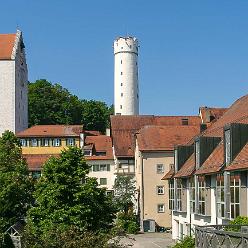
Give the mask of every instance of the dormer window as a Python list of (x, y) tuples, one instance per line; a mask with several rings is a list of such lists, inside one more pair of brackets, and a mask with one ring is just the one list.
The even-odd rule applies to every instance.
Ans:
[(106, 156), (106, 151), (96, 151), (96, 156)]
[(84, 150), (84, 156), (91, 156), (92, 153), (91, 150)]
[(229, 129), (225, 131), (225, 159), (226, 165), (229, 165), (231, 161), (231, 136), (230, 138), (231, 134), (230, 129)]
[(197, 141), (195, 143), (195, 160), (196, 168), (199, 168), (200, 166), (200, 143), (201, 142)]

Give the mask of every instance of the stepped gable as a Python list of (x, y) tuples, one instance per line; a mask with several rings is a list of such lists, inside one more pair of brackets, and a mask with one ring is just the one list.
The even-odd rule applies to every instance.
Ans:
[(127, 116), (123, 116), (117, 115), (115, 116), (111, 116), (111, 133), (116, 156), (119, 157), (134, 157), (135, 139), (135, 134), (142, 128), (148, 125), (151, 126), (153, 125), (158, 126), (178, 126), (182, 125), (182, 120), (187, 118), (188, 122), (188, 126), (200, 126), (201, 120), (199, 116), (155, 116), (151, 115)]
[(182, 144), (189, 141), (189, 140), (200, 132), (200, 126), (179, 126), (175, 125), (177, 126), (146, 126), (140, 129), (139, 133), (137, 135), (138, 144), (140, 152), (141, 151), (162, 151), (166, 150), (173, 151), (175, 146), (178, 145)]
[(12, 55), (15, 43), (16, 35), (17, 34), (0, 34), (0, 60), (10, 60), (12, 59)]

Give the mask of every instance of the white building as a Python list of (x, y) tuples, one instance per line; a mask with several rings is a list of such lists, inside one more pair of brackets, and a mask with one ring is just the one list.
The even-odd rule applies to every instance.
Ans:
[(14, 34), (0, 34), (0, 89), (1, 87), (0, 95), (0, 135), (6, 130), (10, 130), (16, 133), (25, 129), (28, 127), (28, 88), (27, 90), (28, 74), (26, 61), (25, 54), (25, 47), (23, 41), (22, 34), (19, 30)]
[(114, 93), (114, 97), (115, 115), (139, 115), (139, 96), (138, 73), (138, 40), (134, 37), (118, 37), (114, 42)]

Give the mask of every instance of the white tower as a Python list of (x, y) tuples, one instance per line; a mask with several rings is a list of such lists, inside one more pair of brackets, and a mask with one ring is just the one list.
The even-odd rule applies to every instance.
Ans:
[(114, 42), (114, 77), (114, 97), (115, 115), (139, 115), (139, 98), (138, 75), (138, 40), (134, 37), (118, 37)]

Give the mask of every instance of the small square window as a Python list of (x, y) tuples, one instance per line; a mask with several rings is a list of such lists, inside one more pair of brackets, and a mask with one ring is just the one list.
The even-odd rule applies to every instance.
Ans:
[(157, 186), (157, 194), (160, 195), (164, 195), (164, 186)]
[(157, 174), (163, 174), (164, 172), (164, 165), (162, 164), (157, 164)]
[(164, 204), (158, 204), (157, 207), (157, 212), (160, 213), (164, 213), (165, 212), (165, 208)]
[(107, 185), (107, 178), (100, 178), (100, 185)]
[(182, 121), (182, 125), (188, 125), (189, 123), (188, 122), (188, 118), (183, 118)]

